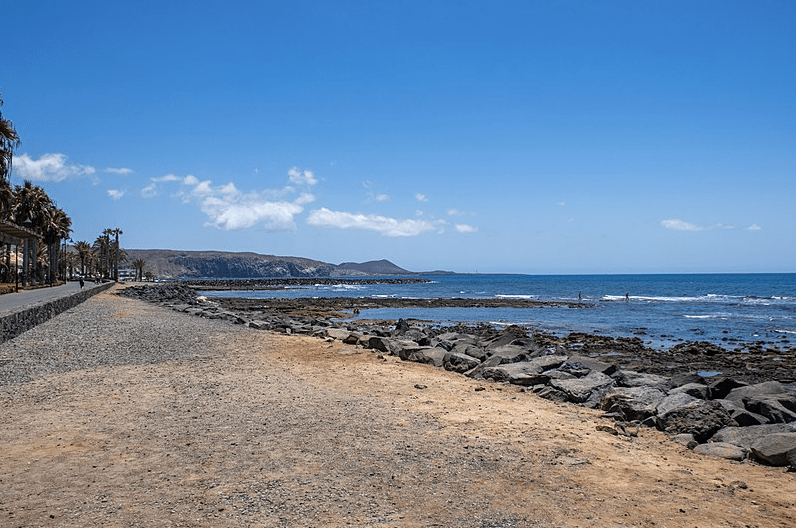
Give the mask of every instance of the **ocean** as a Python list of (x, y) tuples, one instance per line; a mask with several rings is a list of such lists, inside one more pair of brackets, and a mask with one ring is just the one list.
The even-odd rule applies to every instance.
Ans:
[(527, 309), (509, 308), (390, 308), (364, 310), (353, 319), (418, 319), (442, 325), (457, 323), (488, 323), (496, 326), (521, 325), (537, 331), (558, 335), (580, 332), (617, 337), (639, 337), (648, 347), (666, 349), (682, 341), (707, 341), (732, 350), (749, 343), (771, 348), (788, 349), (796, 347), (796, 274), (670, 274), (648, 275), (458, 275), (428, 276), (429, 282), (406, 284), (321, 284), (276, 290), (202, 291), (208, 297), (268, 298), (273, 297), (305, 298), (324, 297), (472, 298), (524, 298), (542, 301), (581, 302), (585, 308), (554, 306)]

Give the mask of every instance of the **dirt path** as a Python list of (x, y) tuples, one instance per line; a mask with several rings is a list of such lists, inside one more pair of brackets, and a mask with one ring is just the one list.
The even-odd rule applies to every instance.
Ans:
[[(12, 341), (13, 347), (0, 348), (8, 362), (27, 347), (35, 347), (87, 318), (109, 331), (86, 337), (87, 347), (64, 345), (65, 354), (89, 353), (94, 344), (135, 355), (161, 348), (166, 361), (134, 361), (47, 374), (26, 382), (0, 388), (0, 526), (390, 526), (511, 527), (539, 526), (796, 527), (796, 475), (777, 468), (699, 457), (653, 430), (643, 429), (636, 438), (619, 437), (595, 430), (599, 424), (610, 425), (597, 412), (549, 402), (511, 386), (477, 382), (449, 372), (314, 338), (280, 336), (185, 315), (104, 292), (80, 306)], [(130, 342), (166, 325), (175, 325), (160, 342)], [(169, 351), (190, 336), (194, 350)]]

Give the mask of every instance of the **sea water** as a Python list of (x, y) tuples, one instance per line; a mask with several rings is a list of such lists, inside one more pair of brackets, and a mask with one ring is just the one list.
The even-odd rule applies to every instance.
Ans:
[(256, 298), (372, 297), (417, 298), (512, 298), (579, 303), (584, 307), (549, 306), (534, 308), (385, 308), (364, 310), (353, 319), (418, 319), (438, 324), (469, 323), (485, 323), (501, 326), (516, 324), (556, 335), (581, 332), (618, 337), (639, 337), (647, 346), (667, 348), (680, 341), (707, 341), (733, 349), (744, 343), (759, 343), (770, 347), (791, 348), (796, 346), (796, 274), (564, 275), (456, 275), (427, 276), (428, 282), (405, 284), (321, 284), (276, 290), (204, 291), (207, 297), (217, 296)]

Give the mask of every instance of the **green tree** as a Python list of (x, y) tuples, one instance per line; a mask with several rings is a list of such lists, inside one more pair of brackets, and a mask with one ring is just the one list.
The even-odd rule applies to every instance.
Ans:
[(96, 264), (98, 273), (101, 278), (105, 277), (107, 266), (107, 253), (109, 241), (107, 234), (102, 234), (96, 238), (92, 246), (92, 251)]
[[(46, 217), (48, 209), (53, 203), (41, 186), (32, 184), (30, 180), (25, 180), (22, 186), (15, 186), (15, 200), (13, 214), (14, 222), (41, 233), (43, 227), (46, 223)], [(38, 262), (38, 244), (35, 238), (25, 239), (23, 246), (23, 285), (35, 282), (37, 277), (41, 280)]]
[(10, 221), (12, 218), (15, 200), (14, 190), (9, 181), (5, 178), (0, 178), (0, 220), (6, 221)]
[(143, 281), (144, 269), (146, 263), (143, 259), (139, 258), (132, 262), (132, 267), (136, 270), (136, 274), (135, 281)]
[[(11, 172), (13, 155), (15, 148), (19, 146), (20, 140), (11, 120), (4, 119), (0, 111), (0, 178), (8, 180)], [(2, 94), (0, 94), (0, 108), (3, 104)]]
[(42, 233), (44, 241), (47, 246), (48, 254), (48, 276), (50, 283), (54, 282), (57, 271), (60, 267), (59, 262), (60, 261), (61, 243), (63, 239), (68, 238), (71, 231), (71, 220), (63, 210), (52, 204), (47, 209), (43, 218)]
[(86, 265), (88, 257), (91, 255), (92, 247), (87, 241), (77, 241), (74, 246), (77, 252), (80, 263), (80, 273), (85, 276), (87, 271)]
[[(13, 212), (15, 198), (13, 189), (9, 181), (5, 178), (0, 178), (0, 221), (6, 222), (11, 220)], [(12, 282), (15, 276), (11, 271), (11, 243), (5, 243), (3, 246), (3, 254), (2, 258), (3, 262), (3, 279), (8, 282)]]
[(120, 228), (115, 228), (107, 230), (109, 235), (115, 235), (115, 240), (111, 248), (113, 267), (113, 277), (116, 282), (118, 282), (119, 272), (119, 263), (126, 261), (126, 254), (120, 249), (119, 242), (119, 235), (124, 233)]

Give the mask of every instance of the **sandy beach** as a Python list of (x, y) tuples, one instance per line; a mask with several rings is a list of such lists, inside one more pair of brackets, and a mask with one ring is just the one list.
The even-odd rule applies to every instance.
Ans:
[(598, 428), (614, 424), (598, 411), (544, 400), (516, 386), (485, 382), (334, 341), (302, 336), (285, 336), (191, 316), (137, 300), (119, 297), (111, 289), (0, 346), (0, 526), (63, 526), (464, 527), (482, 528), (515, 527), (657, 526), (672, 527), (788, 527), (796, 525), (796, 473), (773, 467), (698, 456), (656, 430), (641, 427), (635, 436), (615, 436)]

